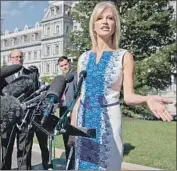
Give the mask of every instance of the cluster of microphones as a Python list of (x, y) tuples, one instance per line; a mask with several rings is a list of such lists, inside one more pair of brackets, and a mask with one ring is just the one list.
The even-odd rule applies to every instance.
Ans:
[[(42, 116), (40, 123), (41, 126), (45, 124), (51, 114), (54, 114), (56, 107), (61, 99), (65, 89), (67, 83), (71, 82), (74, 78), (74, 75), (70, 74), (66, 76), (60, 75), (55, 77), (50, 85), (45, 85), (41, 87), (37, 90), (34, 89), (34, 82), (29, 76), (23, 75), (20, 76), (10, 83), (8, 84), (6, 83), (5, 78), (16, 73), (21, 70), (22, 66), (20, 65), (12, 65), (1, 68), (0, 75), (0, 79), (1, 85), (0, 89), (1, 95), (1, 103), (0, 126), (0, 136), (3, 132), (8, 131), (10, 126), (15, 125), (20, 129), (24, 127), (27, 121), (27, 114), (26, 112), (29, 108), (38, 111)], [(69, 132), (69, 134), (79, 136), (96, 137), (96, 130), (91, 128), (77, 128), (70, 125), (61, 133)], [(80, 94), (82, 84), (86, 76), (86, 71), (81, 71), (79, 74), (79, 78), (77, 87), (72, 105), (73, 108), (76, 101)], [(57, 122), (62, 122), (59, 117)], [(57, 127), (57, 128), (62, 130), (62, 127)], [(72, 108), (67, 112), (71, 112)], [(68, 115), (66, 114), (66, 120)], [(60, 130), (56, 131), (60, 133)], [(40, 108), (40, 113), (39, 111)]]

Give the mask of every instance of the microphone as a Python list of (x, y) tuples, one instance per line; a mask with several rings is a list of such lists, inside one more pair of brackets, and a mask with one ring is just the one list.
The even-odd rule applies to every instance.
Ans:
[(68, 83), (72, 81), (73, 81), (74, 77), (74, 75), (73, 74), (69, 74), (66, 76), (60, 75), (55, 77), (47, 93), (47, 97), (49, 98), (54, 97), (55, 101), (55, 103), (59, 103), (58, 102), (61, 98), (63, 94), (64, 90), (66, 86), (66, 83)]
[(22, 69), (22, 65), (16, 64), (12, 65), (11, 65), (1, 68), (0, 71), (0, 79), (6, 78), (7, 77), (13, 74), (14, 74)]
[(21, 102), (21, 106), (23, 109), (24, 110), (28, 109), (37, 105), (38, 102), (42, 100), (41, 99), (45, 97), (46, 96), (46, 92), (42, 93), (40, 95), (36, 96), (33, 98), (29, 100), (22, 103)]
[(6, 94), (11, 95), (17, 98), (21, 97), (22, 96), (28, 96), (33, 90), (34, 92), (34, 86), (33, 81), (29, 76), (25, 75), (22, 75), (20, 76), (11, 82), (5, 87), (4, 87), (2, 91), (6, 96)]
[(65, 86), (66, 88), (66, 83), (67, 83), (73, 80), (74, 78), (73, 74), (68, 74), (65, 78), (63, 75), (57, 76), (56, 76), (52, 82), (52, 83), (48, 91), (47, 92), (47, 98), (49, 99), (47, 107), (44, 111), (44, 115), (41, 121), (41, 125), (43, 125), (50, 114), (53, 110), (54, 104), (59, 102), (61, 99), (64, 92)]
[(74, 74), (72, 73), (68, 73), (65, 77), (66, 83), (72, 82), (74, 79)]
[(42, 91), (45, 91), (49, 89), (50, 85), (50, 84), (46, 85), (41, 86), (41, 88), (40, 88), (34, 92), (35, 95), (39, 95)]
[(8, 130), (8, 128), (12, 127), (13, 126), (22, 118), (23, 114), (23, 110), (20, 104), (19, 100), (12, 96), (6, 95), (8, 96), (0, 96), (0, 103), (1, 101), (0, 106), (1, 106), (0, 115), (0, 135), (4, 133), (4, 132)]
[(37, 112), (38, 114), (42, 113), (39, 109), (43, 108), (42, 105), (43, 107), (43, 103), (45, 100), (46, 92), (47, 91), (43, 92), (39, 95), (35, 97), (34, 98), (24, 102), (20, 105), (22, 107), (23, 111), (27, 111), (24, 117), (23, 118), (22, 120), (21, 118), (21, 123), (19, 124), (17, 123), (16, 125), (19, 130), (23, 130), (22, 129), (27, 122), (27, 120), (28, 116), (31, 111), (32, 110), (28, 110), (32, 108), (33, 110), (33, 112)]
[(29, 100), (31, 98), (36, 95), (38, 95), (36, 96), (40, 95), (41, 92), (46, 91), (49, 89), (50, 85), (51, 84), (46, 85), (41, 86), (41, 88), (40, 88), (34, 92), (28, 97), (23, 101), (25, 101)]
[(88, 73), (84, 70), (82, 70), (79, 75), (79, 79), (76, 90), (74, 96), (74, 98), (77, 98), (80, 93), (82, 84), (84, 79), (86, 78), (87, 74)]

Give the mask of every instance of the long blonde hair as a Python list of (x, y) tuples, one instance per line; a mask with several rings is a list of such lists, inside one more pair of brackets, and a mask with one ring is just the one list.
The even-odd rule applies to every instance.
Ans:
[(99, 3), (95, 6), (95, 7), (91, 15), (89, 25), (89, 30), (92, 43), (92, 49), (95, 50), (96, 50), (97, 44), (97, 40), (96, 35), (94, 31), (94, 23), (102, 12), (107, 8), (111, 8), (111, 9), (113, 12), (116, 26), (115, 27), (115, 31), (113, 35), (112, 34), (113, 47), (115, 50), (119, 48), (119, 44), (121, 31), (120, 24), (120, 19), (119, 14), (117, 10), (115, 4), (114, 6), (113, 2), (107, 1), (103, 1)]

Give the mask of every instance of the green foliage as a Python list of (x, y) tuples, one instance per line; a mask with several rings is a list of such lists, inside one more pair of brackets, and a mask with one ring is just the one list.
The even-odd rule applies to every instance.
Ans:
[(145, 0), (143, 1), (139, 1), (132, 6), (132, 7), (125, 10), (124, 11), (121, 16), (122, 28), (122, 37), (120, 46), (126, 49), (130, 50), (130, 51), (134, 56), (136, 61), (139, 60), (143, 59), (149, 56), (153, 53), (156, 53), (156, 50), (160, 47), (168, 45), (174, 43), (175, 39), (174, 34), (174, 26), (172, 23), (172, 15), (173, 11), (171, 8), (167, 9), (163, 7), (166, 6), (168, 1), (164, 0), (152, 1)]
[[(175, 22), (173, 18), (173, 10), (171, 7), (167, 7), (170, 0), (156, 0), (152, 1), (146, 0), (141, 1), (137, 0), (123, 0), (119, 1), (115, 0), (113, 2), (115, 3), (120, 14), (121, 24), (121, 35), (120, 48), (128, 49), (133, 55), (135, 60), (135, 65), (134, 82), (135, 92), (142, 95), (147, 95), (151, 89), (159, 90), (163, 90), (168, 87), (171, 83), (171, 74), (175, 67), (175, 61), (170, 57), (175, 56), (176, 52), (174, 30), (175, 32)], [(67, 54), (79, 57), (82, 53), (91, 48), (91, 42), (89, 34), (89, 22), (90, 16), (96, 4), (102, 0), (89, 1), (81, 0), (72, 10), (71, 14), (73, 19), (81, 24), (81, 30), (72, 32), (70, 41), (74, 49), (67, 49)], [(124, 114), (131, 116), (134, 114), (148, 114), (149, 110), (144, 106), (138, 106), (134, 107), (126, 106), (122, 101), (122, 109)]]
[(48, 76), (45, 76), (41, 77), (41, 80), (50, 84), (52, 82), (53, 78), (54, 77)]
[(147, 86), (151, 89), (153, 88), (157, 90), (163, 90), (171, 84), (171, 75), (174, 68), (173, 67), (174, 63), (172, 60), (171, 56), (176, 53), (176, 49), (175, 44), (171, 44), (159, 49), (160, 50), (155, 53), (154, 53), (140, 61), (137, 61), (136, 63), (135, 82), (135, 88), (137, 88)]

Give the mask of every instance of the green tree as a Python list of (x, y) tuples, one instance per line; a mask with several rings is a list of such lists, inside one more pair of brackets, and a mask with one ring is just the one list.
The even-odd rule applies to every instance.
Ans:
[[(152, 1), (146, 0), (141, 1), (137, 0), (115, 0), (114, 3), (115, 3), (120, 14), (121, 22), (121, 35), (120, 48), (128, 49), (133, 55), (136, 62), (135, 65), (135, 79), (134, 77), (135, 92), (144, 95), (146, 95), (150, 90), (155, 89), (156, 91), (163, 90), (171, 84), (171, 75), (174, 68), (174, 61), (171, 57), (176, 53), (175, 38), (174, 33), (175, 27), (175, 22), (173, 18), (173, 8), (168, 6), (169, 0), (156, 0)], [(74, 49), (68, 49), (67, 53), (68, 53), (74, 56), (78, 56), (87, 50), (91, 48), (91, 43), (89, 35), (89, 19), (94, 6), (102, 0), (88, 1), (81, 0), (72, 10), (71, 16), (75, 20), (81, 24), (81, 30), (72, 32), (70, 41)], [(142, 114), (142, 113), (146, 114), (150, 112), (148, 110), (145, 106), (137, 107), (128, 107), (123, 103), (122, 107), (123, 109), (123, 113), (128, 115), (132, 115), (132, 113)]]

